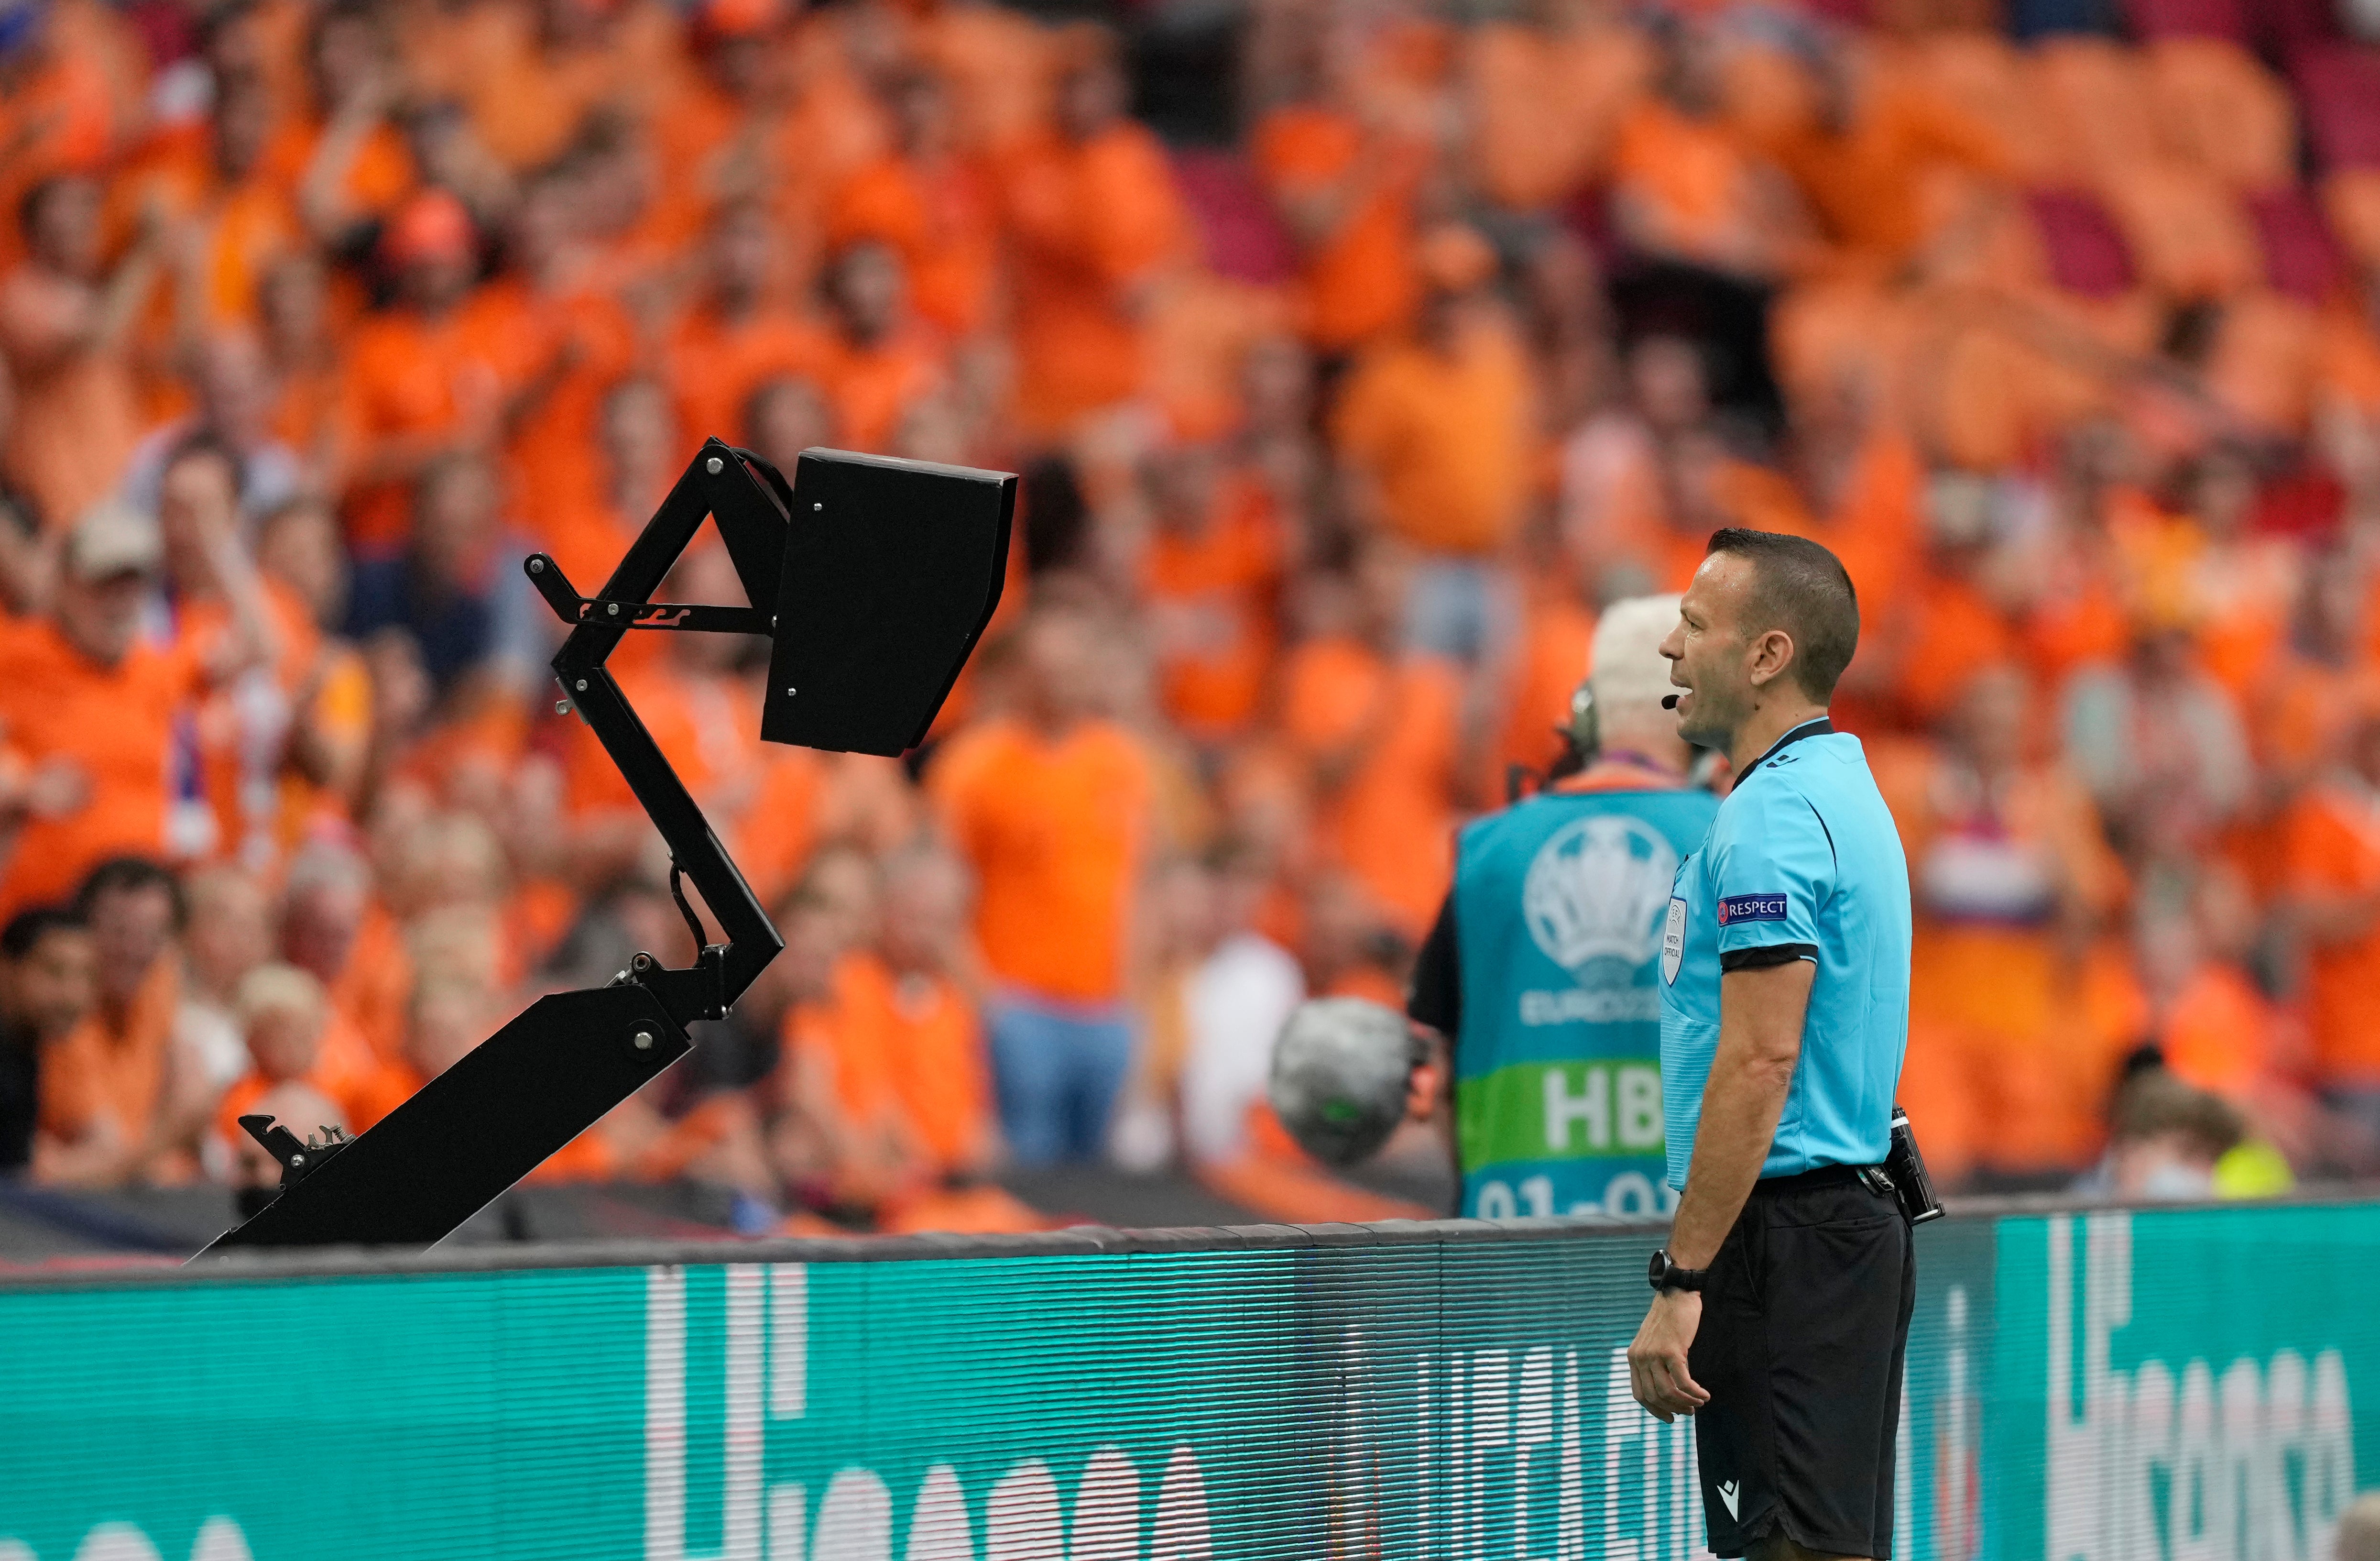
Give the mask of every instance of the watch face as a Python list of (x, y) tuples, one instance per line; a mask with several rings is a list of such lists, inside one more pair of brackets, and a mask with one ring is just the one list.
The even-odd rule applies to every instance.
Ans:
[(1658, 1250), (1653, 1254), (1648, 1266), (1648, 1280), (1654, 1287), (1658, 1288), (1667, 1275), (1670, 1262), (1665, 1249)]

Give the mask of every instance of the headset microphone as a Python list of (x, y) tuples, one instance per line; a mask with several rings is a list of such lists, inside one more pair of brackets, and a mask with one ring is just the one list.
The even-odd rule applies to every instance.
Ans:
[(1662, 709), (1674, 711), (1677, 707), (1682, 696), (1678, 694), (1672, 694), (1664, 697), (1661, 701)]

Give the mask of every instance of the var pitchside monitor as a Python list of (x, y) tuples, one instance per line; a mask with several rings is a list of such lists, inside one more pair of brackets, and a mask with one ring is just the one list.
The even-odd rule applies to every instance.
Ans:
[(1001, 599), (1017, 482), (1012, 474), (815, 449), (802, 453), (795, 474), (761, 734), (766, 740), (827, 750), (896, 756), (920, 742)]

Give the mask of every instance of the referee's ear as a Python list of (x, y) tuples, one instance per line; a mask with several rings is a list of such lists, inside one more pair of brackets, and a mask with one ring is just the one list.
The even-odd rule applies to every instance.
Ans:
[(1791, 674), (1797, 658), (1796, 647), (1789, 631), (1781, 628), (1773, 628), (1753, 635), (1747, 646), (1749, 681), (1755, 690), (1763, 690), (1770, 684)]

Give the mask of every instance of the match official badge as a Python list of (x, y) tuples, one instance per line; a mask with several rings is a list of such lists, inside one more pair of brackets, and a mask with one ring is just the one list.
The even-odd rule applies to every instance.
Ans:
[(1687, 903), (1682, 897), (1673, 896), (1670, 899), (1665, 929), (1662, 939), (1661, 968), (1665, 984), (1674, 984), (1682, 961), (1687, 918)]

